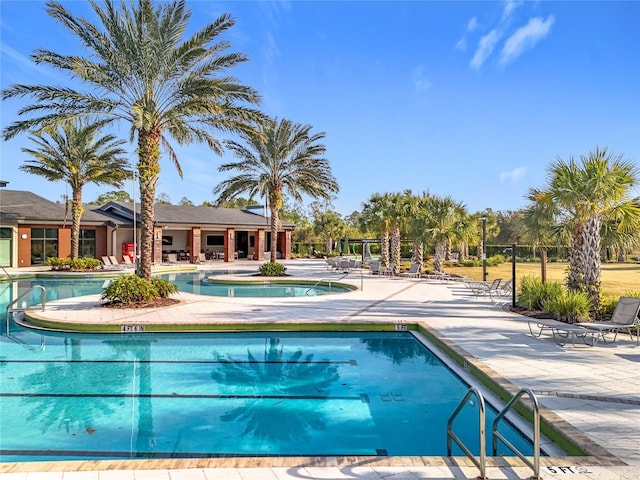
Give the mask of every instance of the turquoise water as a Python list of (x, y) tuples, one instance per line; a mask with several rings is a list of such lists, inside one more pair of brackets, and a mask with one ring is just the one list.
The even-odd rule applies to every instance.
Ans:
[[(11, 335), (0, 336), (0, 455), (2, 462), (94, 458), (161, 458), (251, 455), (446, 455), (446, 421), (469, 387), (408, 332), (342, 333), (145, 334), (137, 335), (43, 334), (11, 325)], [(469, 401), (454, 424), (459, 437), (477, 454), (477, 408)], [(50, 298), (99, 292), (99, 281), (60, 282), (59, 290), (47, 285)], [(505, 436), (528, 456), (532, 453), (529, 442), (505, 424)], [(6, 306), (6, 290), (3, 294), (2, 315)], [(501, 445), (499, 455), (511, 455)], [(489, 409), (487, 423), (496, 415)], [(454, 445), (454, 455), (461, 454)]]
[[(350, 289), (333, 283), (329, 285), (321, 285), (297, 284), (292, 281), (286, 284), (267, 281), (259, 284), (227, 284), (215, 282), (210, 282), (206, 279), (212, 275), (202, 272), (197, 274), (186, 273), (186, 274), (166, 275), (162, 278), (168, 278), (179, 286), (180, 291), (203, 295), (229, 297), (296, 297), (315, 296), (348, 292)], [(255, 280), (253, 277), (248, 280)]]

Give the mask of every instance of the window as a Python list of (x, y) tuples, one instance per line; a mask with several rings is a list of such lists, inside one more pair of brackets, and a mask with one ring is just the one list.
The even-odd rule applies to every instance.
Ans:
[(92, 258), (96, 258), (96, 231), (93, 229), (80, 229), (79, 238), (79, 244), (78, 255), (81, 259), (83, 257)]
[(207, 235), (206, 240), (206, 245), (209, 246), (224, 246), (224, 235)]
[(12, 228), (0, 228), (0, 266), (10, 266), (11, 260)]
[(31, 228), (31, 263), (34, 265), (40, 265), (45, 264), (48, 258), (58, 256), (58, 230), (55, 228)]

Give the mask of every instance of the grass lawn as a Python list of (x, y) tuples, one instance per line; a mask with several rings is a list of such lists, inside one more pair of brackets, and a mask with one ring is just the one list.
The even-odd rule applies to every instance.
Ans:
[[(601, 267), (601, 276), (602, 290), (605, 295), (620, 296), (631, 291), (640, 291), (640, 264), (620, 263), (603, 263)], [(541, 265), (537, 263), (516, 263), (516, 277), (519, 281), (524, 276), (532, 276), (541, 279)], [(564, 282), (567, 263), (554, 263), (547, 263), (547, 280), (551, 281)], [(512, 266), (509, 261), (501, 265), (493, 267), (487, 267), (488, 281), (496, 278), (511, 279)], [(482, 267), (472, 267), (452, 266), (445, 269), (446, 273), (465, 275), (477, 280), (482, 280)]]

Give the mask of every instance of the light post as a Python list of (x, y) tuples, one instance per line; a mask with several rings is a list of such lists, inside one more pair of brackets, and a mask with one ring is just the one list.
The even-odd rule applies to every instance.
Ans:
[(482, 259), (483, 277), (483, 281), (487, 281), (487, 267), (486, 244), (486, 220), (487, 220), (485, 216), (481, 217), (482, 225)]

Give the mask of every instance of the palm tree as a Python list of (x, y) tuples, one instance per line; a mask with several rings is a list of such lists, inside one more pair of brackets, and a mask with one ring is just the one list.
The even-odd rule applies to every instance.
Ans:
[(59, 128), (49, 131), (44, 130), (29, 137), (35, 146), (34, 148), (22, 148), (21, 151), (31, 156), (20, 169), (26, 172), (41, 176), (50, 181), (66, 181), (72, 189), (71, 209), (72, 213), (71, 248), (71, 258), (78, 258), (80, 223), (83, 212), (82, 192), (85, 185), (91, 183), (121, 187), (124, 181), (131, 176), (125, 150), (120, 147), (125, 143), (111, 135), (100, 136), (102, 126), (98, 123), (88, 124), (77, 122), (65, 122)]
[(4, 138), (9, 139), (20, 133), (75, 118), (88, 117), (103, 119), (109, 123), (125, 122), (130, 128), (130, 141), (137, 139), (138, 169), (141, 200), (141, 256), (137, 274), (149, 280), (151, 273), (155, 190), (160, 171), (159, 163), (161, 146), (182, 176), (182, 171), (176, 154), (169, 141), (172, 137), (178, 144), (204, 143), (217, 153), (221, 153), (221, 143), (212, 133), (217, 130), (232, 132), (246, 130), (248, 123), (259, 118), (260, 114), (245, 105), (258, 102), (258, 93), (240, 83), (226, 71), (247, 60), (243, 54), (225, 52), (229, 47), (228, 42), (218, 40), (218, 36), (233, 26), (235, 21), (226, 13), (183, 41), (191, 15), (184, 1), (174, 0), (153, 6), (152, 0), (133, 0), (116, 6), (112, 0), (105, 0), (103, 7), (91, 0), (91, 5), (100, 23), (92, 24), (87, 19), (75, 16), (60, 3), (52, 1), (47, 2), (47, 13), (74, 35), (87, 53), (86, 57), (60, 54), (44, 49), (37, 50), (32, 56), (36, 63), (50, 66), (66, 74), (81, 87), (46, 85), (13, 85), (2, 92), (2, 99), (30, 96), (36, 102), (21, 109), (18, 114), (27, 118), (15, 122), (3, 131)]
[(389, 264), (389, 249), (392, 223), (393, 219), (393, 209), (391, 205), (391, 194), (387, 193), (383, 194), (376, 193), (371, 196), (368, 201), (363, 204), (362, 215), (363, 228), (375, 232), (380, 235), (381, 240), (380, 255), (380, 263), (381, 267), (386, 268)]
[(465, 230), (464, 226), (467, 215), (465, 206), (460, 202), (456, 201), (450, 196), (443, 197), (431, 196), (428, 200), (426, 207), (426, 215), (423, 221), (423, 237), (426, 242), (434, 246), (435, 250), (434, 261), (434, 268), (438, 271), (442, 271), (442, 264), (445, 259), (447, 250), (451, 244), (460, 241)]
[(213, 193), (218, 195), (217, 202), (228, 200), (247, 192), (250, 198), (266, 196), (271, 215), (271, 262), (276, 262), (277, 257), (276, 242), (278, 230), (280, 226), (279, 211), (283, 206), (285, 193), (290, 194), (295, 201), (302, 202), (302, 194), (315, 198), (328, 199), (339, 190), (328, 161), (324, 156), (326, 148), (320, 141), (325, 137), (325, 132), (311, 133), (311, 125), (295, 124), (288, 120), (267, 119), (257, 124), (255, 131), (246, 131), (239, 133), (245, 144), (230, 140), (225, 144), (240, 161), (222, 164), (218, 171), (237, 171), (236, 175), (220, 183), (214, 188)]
[(640, 181), (640, 174), (635, 164), (603, 149), (597, 148), (586, 156), (581, 156), (579, 163), (571, 157), (567, 162), (559, 158), (548, 167), (548, 186), (543, 190), (532, 189), (529, 194), (530, 208), (529, 218), (538, 218), (538, 225), (551, 225), (556, 234), (566, 233), (569, 239), (569, 269), (567, 283), (570, 289), (586, 291), (590, 297), (596, 318), (601, 315), (600, 278), (601, 233), (603, 226), (613, 221), (621, 238), (635, 236), (640, 228), (640, 197), (631, 198), (631, 194)]
[(315, 234), (319, 236), (325, 240), (325, 249), (328, 254), (332, 251), (333, 243), (333, 239), (343, 237), (347, 231), (347, 226), (337, 213), (333, 211), (327, 211), (320, 214), (315, 220), (313, 229)]

